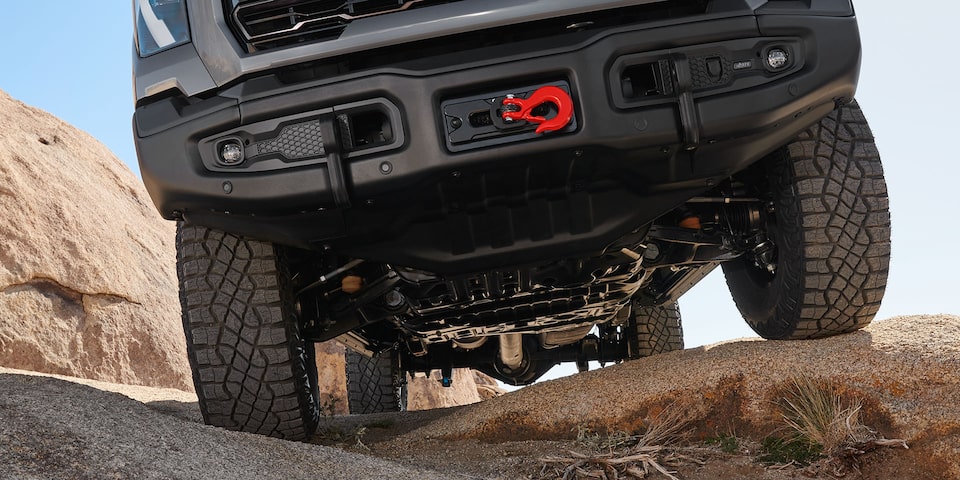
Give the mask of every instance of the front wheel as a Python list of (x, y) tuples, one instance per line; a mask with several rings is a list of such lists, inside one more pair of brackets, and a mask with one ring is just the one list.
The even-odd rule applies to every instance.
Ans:
[(269, 243), (248, 239), (212, 229), (179, 223), (177, 233), (177, 262), (183, 322), (187, 341), (187, 349), (201, 412), (206, 423), (214, 426), (294, 440), (303, 439), (313, 434), (319, 419), (316, 363), (313, 345), (304, 341), (294, 306), (289, 274), (282, 250)]
[(824, 337), (857, 330), (867, 325), (878, 311), (886, 285), (890, 253), (890, 224), (887, 191), (880, 159), (872, 134), (859, 106), (854, 102), (835, 111), (811, 127), (792, 142), (753, 167), (758, 174), (754, 186), (761, 197), (769, 199), (771, 211), (766, 220), (766, 241), (752, 253), (723, 264), (723, 270), (734, 300), (746, 321), (761, 337), (769, 339), (800, 339)]

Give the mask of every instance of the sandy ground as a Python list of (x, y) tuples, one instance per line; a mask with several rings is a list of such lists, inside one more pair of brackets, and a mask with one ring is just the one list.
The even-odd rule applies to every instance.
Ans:
[[(324, 418), (317, 435), (307, 443), (292, 443), (203, 426), (192, 393), (27, 375), (0, 369), (0, 478), (503, 478), (557, 478), (557, 470), (545, 469), (541, 458), (591, 450), (575, 438), (578, 427), (601, 432), (639, 432), (664, 408), (682, 408), (690, 414), (683, 451), (704, 463), (687, 462), (676, 469), (682, 479), (748, 478), (753, 479), (809, 478), (811, 473), (794, 467), (774, 470), (755, 461), (760, 440), (781, 428), (773, 402), (787, 380), (800, 371), (838, 386), (845, 396), (865, 399), (864, 421), (887, 438), (904, 438), (911, 449), (885, 449), (862, 457), (859, 471), (851, 471), (846, 478), (889, 479), (931, 479), (960, 478), (960, 405), (955, 401), (960, 385), (960, 317), (941, 315), (902, 317), (876, 322), (865, 331), (830, 339), (802, 342), (737, 341), (634, 361), (572, 377), (546, 382), (474, 405), (432, 411)], [(735, 454), (725, 454), (703, 442), (719, 434), (733, 434), (741, 441)]]

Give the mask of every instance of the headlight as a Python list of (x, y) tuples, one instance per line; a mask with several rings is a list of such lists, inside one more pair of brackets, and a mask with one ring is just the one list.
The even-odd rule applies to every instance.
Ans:
[(136, 18), (136, 32), (138, 52), (142, 58), (176, 46), (189, 42), (190, 38), (186, 4), (186, 0), (134, 0), (134, 6)]

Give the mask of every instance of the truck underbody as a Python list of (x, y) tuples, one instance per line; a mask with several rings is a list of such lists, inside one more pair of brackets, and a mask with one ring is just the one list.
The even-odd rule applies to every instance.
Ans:
[[(861, 55), (856, 20), (850, 3), (733, 0), (699, 1), (491, 2), (480, 12), (476, 2), (415, 0), (345, 2), (200, 0), (189, 3), (192, 41), (135, 61), (138, 101), (134, 124), (143, 178), (162, 216), (179, 222), (181, 290), (189, 343), (216, 349), (205, 332), (256, 309), (260, 266), (236, 267), (239, 258), (270, 263), (279, 315), (293, 319), (286, 331), (303, 344), (334, 339), (371, 358), (391, 357), (394, 372), (442, 371), (445, 384), (456, 367), (473, 367), (513, 385), (530, 384), (559, 362), (616, 362), (682, 347), (676, 300), (722, 263), (746, 320), (766, 338), (809, 338), (862, 328), (876, 311), (878, 278), (886, 276), (882, 248), (889, 250), (889, 223), (879, 161), (854, 99)], [(786, 305), (788, 293), (807, 293), (818, 264), (858, 285), (850, 306), (834, 311)], [(861, 215), (858, 225), (812, 231), (822, 214), (803, 191), (815, 182), (818, 200), (844, 216)], [(825, 249), (818, 261), (810, 249), (833, 243), (863, 259), (846, 272)], [(204, 71), (172, 78), (173, 71), (198, 62)], [(204, 363), (193, 353), (199, 391)], [(233, 290), (255, 292), (241, 302)]]

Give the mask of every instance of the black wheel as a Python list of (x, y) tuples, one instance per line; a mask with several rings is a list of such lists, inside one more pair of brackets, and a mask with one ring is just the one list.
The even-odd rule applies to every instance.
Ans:
[(201, 412), (206, 423), (225, 428), (289, 439), (304, 439), (315, 431), (319, 417), (314, 346), (302, 340), (283, 252), (269, 243), (244, 238), (203, 227), (178, 224), (177, 243), (180, 296), (188, 353)]
[(772, 209), (765, 222), (768, 241), (754, 252), (722, 265), (734, 300), (747, 323), (761, 336), (768, 339), (800, 339), (824, 337), (856, 330), (866, 326), (877, 312), (886, 286), (890, 252), (890, 224), (887, 193), (880, 157), (871, 132), (859, 106), (854, 102), (834, 112), (811, 127), (790, 144), (760, 162), (757, 166), (758, 194), (770, 200)]
[(684, 349), (680, 311), (677, 303), (665, 304), (667, 305), (649, 306), (633, 305), (628, 331), (630, 345), (629, 358), (638, 358)]
[(349, 410), (351, 414), (362, 414), (405, 411), (407, 402), (407, 395), (405, 377), (400, 368), (398, 355), (395, 350), (389, 350), (371, 358), (348, 349), (346, 353), (346, 364), (348, 399)]

